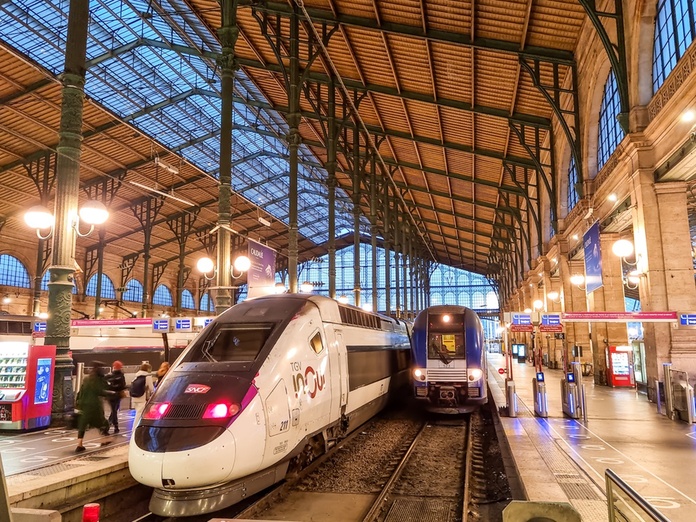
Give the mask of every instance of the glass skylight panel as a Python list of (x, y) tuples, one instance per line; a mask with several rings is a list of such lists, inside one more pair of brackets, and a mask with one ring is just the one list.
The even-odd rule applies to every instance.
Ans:
[[(91, 0), (87, 57), (93, 62), (87, 71), (86, 94), (134, 125), (145, 133), (207, 172), (216, 176), (219, 168), (220, 84), (212, 70), (215, 65), (212, 59), (189, 55), (182, 56), (167, 49), (142, 45), (115, 54), (110, 52), (144, 38), (208, 50), (220, 50), (215, 36), (190, 10), (184, 0), (167, 0), (162, 4), (153, 4), (149, 1)], [(266, 109), (235, 103), (233, 117), (236, 126), (262, 130), (264, 135), (235, 128), (233, 139), (233, 162), (262, 151), (268, 153), (236, 164), (233, 168), (233, 187), (254, 202), (263, 201), (264, 209), (287, 220), (287, 196), (289, 189), (287, 149), (284, 139), (289, 127), (280, 115)], [(33, 0), (13, 0), (0, 6), (0, 37), (57, 75), (63, 70), (69, 0), (60, 0), (56, 3)], [(300, 166), (300, 207), (304, 215), (301, 221), (326, 221), (327, 189), (316, 183), (327, 179), (324, 170)], [(237, 70), (235, 84), (236, 96), (265, 103), (264, 97), (243, 71)], [(175, 99), (180, 94), (190, 92), (195, 88), (216, 93), (212, 96), (197, 94)], [(301, 161), (318, 162), (303, 145), (300, 150)], [(314, 233), (325, 235), (320, 224), (301, 232), (309, 237)], [(169, 100), (172, 104), (155, 109), (156, 105)], [(346, 195), (339, 188), (336, 195)]]

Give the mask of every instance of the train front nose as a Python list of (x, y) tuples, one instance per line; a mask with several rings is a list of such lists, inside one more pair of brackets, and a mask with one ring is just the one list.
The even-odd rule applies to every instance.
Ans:
[[(201, 487), (228, 481), (233, 472), (237, 454), (234, 435), (224, 428), (222, 433), (212, 433), (216, 427), (198, 427), (194, 432), (185, 428), (163, 428), (140, 426), (130, 443), (129, 452), (129, 465), (131, 474), (137, 481), (150, 487), (178, 489)], [(167, 440), (168, 451), (158, 451), (146, 442), (159, 441)], [(202, 438), (212, 439), (201, 446), (193, 442)]]

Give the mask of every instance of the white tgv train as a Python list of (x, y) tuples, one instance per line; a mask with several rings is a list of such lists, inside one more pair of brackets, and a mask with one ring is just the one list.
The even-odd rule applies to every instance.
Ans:
[(149, 507), (154, 513), (165, 516), (183, 516), (211, 512), (226, 507), (283, 479), (290, 466), (302, 466), (382, 409), (393, 392), (401, 392), (408, 382), (410, 340), (405, 325), (393, 319), (344, 305), (326, 297), (291, 294), (250, 299), (229, 309), (207, 326), (185, 351), (156, 390), (134, 432), (129, 449), (130, 472), (137, 481), (155, 488)]

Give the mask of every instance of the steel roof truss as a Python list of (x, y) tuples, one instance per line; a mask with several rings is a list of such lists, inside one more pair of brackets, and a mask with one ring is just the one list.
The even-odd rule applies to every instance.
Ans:
[[(614, 0), (614, 12), (598, 11), (595, 0), (578, 0), (580, 5), (584, 8), (604, 47), (616, 78), (620, 102), (620, 112), (617, 118), (620, 125), (625, 133), (629, 134), (629, 96), (625, 42), (622, 0)], [(603, 19), (614, 23), (613, 30), (608, 31), (604, 24)], [(610, 31), (614, 38), (609, 35)]]
[[(551, 84), (545, 84), (542, 78), (542, 63), (538, 60), (529, 60), (521, 56), (519, 62), (521, 66), (530, 76), (534, 86), (548, 102), (557, 118), (569, 144), (578, 171), (578, 186), (582, 186), (583, 177), (581, 147), (579, 105), (577, 83), (577, 68), (574, 62), (568, 66), (571, 77), (572, 88), (564, 88), (562, 84), (564, 80), (561, 76), (561, 72), (558, 64), (552, 64), (552, 79)], [(582, 193), (578, 193), (579, 198), (583, 197)]]

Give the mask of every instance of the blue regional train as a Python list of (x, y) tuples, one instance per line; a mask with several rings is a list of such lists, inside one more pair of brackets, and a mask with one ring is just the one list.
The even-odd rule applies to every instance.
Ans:
[(486, 374), (485, 346), (483, 328), (480, 320), (474, 311), (462, 306), (442, 305), (430, 307), (419, 313), (414, 322), (412, 340), (412, 381), (415, 398), (429, 410), (440, 413), (464, 413), (472, 411), (488, 401)]

